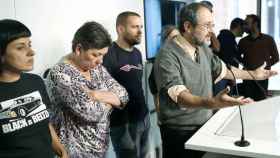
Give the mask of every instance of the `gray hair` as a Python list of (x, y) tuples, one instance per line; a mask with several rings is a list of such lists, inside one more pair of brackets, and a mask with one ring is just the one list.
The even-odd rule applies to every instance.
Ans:
[(200, 3), (204, 5), (211, 10), (212, 13), (213, 9), (213, 5), (210, 1), (204, 0), (200, 2)]
[(185, 32), (184, 25), (185, 22), (188, 21), (193, 25), (197, 25), (197, 14), (198, 10), (202, 7), (207, 8), (211, 13), (211, 9), (204, 4), (200, 3), (195, 3), (197, 2), (193, 3), (192, 3), (183, 7), (180, 12), (179, 17), (179, 30), (182, 34), (183, 33)]
[(173, 30), (176, 30), (177, 29), (176, 26), (172, 25), (166, 25), (162, 28), (161, 35), (161, 42), (164, 43)]

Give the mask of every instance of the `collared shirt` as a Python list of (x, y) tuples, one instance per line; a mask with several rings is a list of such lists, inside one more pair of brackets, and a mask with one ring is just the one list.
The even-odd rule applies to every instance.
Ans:
[(254, 40), (251, 36), (247, 36), (241, 39), (238, 45), (240, 52), (244, 55), (243, 59), (244, 67), (249, 70), (253, 70), (257, 68), (266, 62), (267, 66), (266, 65), (266, 69), (270, 69), (272, 65), (279, 61), (279, 56), (278, 52), (277, 47), (274, 40), (271, 36), (264, 34), (260, 34), (260, 36), (255, 39)]

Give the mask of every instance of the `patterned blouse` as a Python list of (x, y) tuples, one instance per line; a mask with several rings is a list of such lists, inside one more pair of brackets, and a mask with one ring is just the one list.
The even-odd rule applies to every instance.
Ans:
[(111, 111), (111, 108), (100, 102), (92, 99), (87, 93), (88, 89), (97, 90), (107, 90), (112, 92), (118, 96), (122, 104), (126, 104), (128, 101), (128, 95), (125, 89), (111, 77), (105, 68), (101, 65), (98, 66), (90, 71), (91, 81), (87, 80), (84, 76), (82, 76), (79, 70), (70, 64), (60, 63), (53, 67), (48, 76), (46, 82), (49, 95), (53, 105), (53, 110), (52, 121), (62, 142), (68, 151), (70, 157), (77, 158), (103, 158), (108, 147), (109, 139), (109, 123)]

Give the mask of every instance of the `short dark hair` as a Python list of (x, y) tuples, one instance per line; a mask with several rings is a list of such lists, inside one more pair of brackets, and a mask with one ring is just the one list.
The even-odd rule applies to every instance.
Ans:
[(112, 41), (110, 36), (106, 29), (100, 24), (94, 21), (90, 21), (92, 22), (87, 22), (80, 27), (76, 32), (72, 41), (72, 51), (74, 52), (78, 44), (79, 44), (83, 47), (81, 48), (86, 51), (86, 50), (95, 48), (96, 49), (101, 49), (103, 48), (111, 45)]
[(243, 19), (239, 18), (235, 18), (231, 21), (230, 28), (230, 29), (234, 29), (238, 27), (239, 25), (242, 29), (245, 23), (245, 21)]
[(31, 35), (31, 31), (22, 23), (16, 20), (10, 19), (2, 19), (4, 20), (0, 20), (0, 74), (3, 66), (2, 59), (6, 52), (6, 49), (9, 43), (20, 38), (25, 37), (30, 37)]
[(127, 18), (131, 16), (134, 16), (141, 17), (138, 13), (130, 11), (126, 11), (121, 13), (117, 16), (116, 25), (116, 26), (123, 25), (125, 25), (127, 21)]
[(211, 11), (207, 6), (201, 3), (191, 3), (191, 4), (184, 6), (181, 10), (179, 16), (179, 30), (181, 33), (185, 32), (184, 28), (184, 24), (187, 20), (188, 21), (193, 25), (196, 26), (197, 24), (197, 13), (199, 9), (203, 7), (209, 9), (207, 10)]
[(257, 23), (257, 27), (260, 31), (261, 29), (261, 21), (260, 17), (254, 14), (250, 14), (246, 16), (249, 18), (251, 18), (253, 23)]

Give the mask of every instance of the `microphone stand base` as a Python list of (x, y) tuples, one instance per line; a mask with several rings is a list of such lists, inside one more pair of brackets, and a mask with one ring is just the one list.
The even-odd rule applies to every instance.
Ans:
[(246, 147), (250, 145), (250, 142), (249, 142), (245, 140), (238, 140), (240, 141), (236, 141), (234, 144), (237, 146), (242, 147)]

